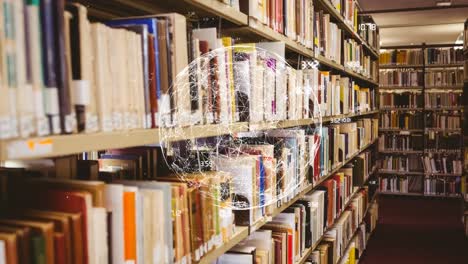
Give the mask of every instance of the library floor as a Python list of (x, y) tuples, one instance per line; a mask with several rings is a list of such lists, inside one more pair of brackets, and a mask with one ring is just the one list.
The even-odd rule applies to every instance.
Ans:
[(379, 201), (379, 223), (368, 243), (367, 248), (359, 264), (436, 264), (468, 264), (468, 240), (464, 235), (463, 225), (461, 221), (462, 217), (461, 204), (459, 200), (453, 199), (436, 199), (392, 196), (380, 196)]

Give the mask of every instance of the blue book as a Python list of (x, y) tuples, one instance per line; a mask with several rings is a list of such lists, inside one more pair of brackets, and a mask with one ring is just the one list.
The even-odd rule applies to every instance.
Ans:
[[(124, 18), (122, 19), (118, 19), (110, 21), (106, 23), (109, 26), (127, 26), (142, 25), (146, 25), (149, 33), (153, 35), (157, 40), (158, 34), (157, 23), (157, 19), (153, 18)], [(161, 78), (160, 73), (159, 54), (159, 50), (158, 41), (154, 41), (154, 45), (155, 63), (156, 73), (155, 71), (156, 81), (156, 87), (158, 101), (161, 97)]]
[(265, 215), (265, 169), (262, 156), (259, 156), (260, 166), (260, 184), (259, 188), (260, 192), (260, 206), (262, 210), (262, 215)]

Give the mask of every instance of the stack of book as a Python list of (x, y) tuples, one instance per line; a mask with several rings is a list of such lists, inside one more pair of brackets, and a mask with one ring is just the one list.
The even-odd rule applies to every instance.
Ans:
[(459, 115), (454, 115), (451, 113), (445, 113), (434, 112), (427, 120), (426, 128), (435, 129), (442, 130), (440, 129), (456, 130), (461, 128), (461, 116)]

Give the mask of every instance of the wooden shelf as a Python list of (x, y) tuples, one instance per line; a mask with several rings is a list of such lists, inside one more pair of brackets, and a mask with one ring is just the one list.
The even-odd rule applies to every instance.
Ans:
[(423, 154), (424, 152), (425, 151), (411, 150), (379, 150), (380, 153), (387, 154), (401, 154), (405, 155), (418, 154)]
[(464, 66), (463, 63), (454, 63), (452, 64), (429, 64), (424, 66), (427, 68), (443, 68), (458, 67), (462, 67)]
[(423, 133), (424, 131), (424, 129), (410, 129), (392, 128), (379, 128), (379, 132), (396, 132), (402, 134), (402, 135), (414, 133)]
[(422, 111), (425, 109), (423, 108), (403, 108), (387, 107), (383, 107), (385, 108), (380, 108), (381, 111)]
[(399, 175), (406, 176), (404, 175), (413, 176), (423, 176), (426, 174), (423, 172), (413, 172), (403, 171), (387, 170), (383, 170), (381, 169), (377, 171), (379, 172), (377, 173), (382, 174), (386, 174)]
[[(124, 131), (107, 132), (103, 132), (88, 134), (52, 135), (50, 136), (22, 139), (0, 140), (0, 160), (14, 160), (40, 158), (54, 157), (75, 154), (85, 152), (109, 149), (125, 148), (148, 145), (163, 142), (168, 142), (200, 138), (211, 137), (250, 131), (257, 131), (281, 128), (288, 128), (300, 126), (313, 125), (320, 120), (317, 119), (303, 119), (299, 120), (288, 120), (273, 122), (250, 123), (244, 122), (222, 125), (224, 124), (197, 125), (186, 127), (167, 128), (155, 129), (140, 129)], [(355, 114), (326, 117), (322, 118), (322, 123), (329, 122), (337, 118), (353, 118), (377, 113), (379, 111), (376, 110), (368, 112)]]
[(421, 86), (389, 86), (379, 86), (379, 89), (390, 90), (421, 90), (424, 88)]
[(245, 239), (249, 236), (249, 228), (247, 227), (236, 226), (236, 230), (234, 235), (232, 237), (228, 242), (223, 244), (217, 248), (209, 252), (201, 258), (199, 264), (210, 264), (214, 261), (219, 257), (228, 251), (240, 242)]
[(382, 69), (387, 69), (404, 68), (424, 68), (424, 65), (418, 64), (388, 64), (386, 65), (379, 65), (379, 68)]
[(407, 196), (426, 197), (445, 198), (455, 198), (459, 199), (463, 197), (462, 196), (457, 194), (458, 195), (436, 195), (432, 194), (414, 193), (408, 193), (394, 192), (390, 192), (386, 191), (384, 192), (380, 191), (376, 192), (380, 195), (388, 195), (403, 196)]
[(215, 15), (225, 19), (238, 25), (248, 25), (248, 16), (245, 14), (228, 5), (223, 3), (218, 0), (182, 0), (187, 4), (189, 4), (200, 8)]

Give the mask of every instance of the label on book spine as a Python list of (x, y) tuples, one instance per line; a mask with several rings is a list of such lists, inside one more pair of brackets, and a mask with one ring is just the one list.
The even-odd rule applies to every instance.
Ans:
[(39, 117), (36, 119), (37, 125), (37, 134), (38, 136), (42, 136), (49, 135), (50, 133), (50, 129), (48, 121), (49, 120), (45, 117)]
[(60, 118), (57, 114), (56, 116), (51, 116), (52, 126), (52, 133), (55, 134), (59, 134), (61, 133), (60, 122)]
[(124, 129), (128, 129), (127, 130), (132, 128), (132, 117), (130, 112), (124, 112), (123, 115), (123, 121)]
[(11, 121), (9, 117), (0, 117), (0, 139), (6, 139), (11, 137)]
[(114, 112), (112, 117), (113, 123), (113, 127), (117, 130), (122, 130), (123, 128), (123, 117), (122, 113), (116, 112)]
[(74, 101), (76, 105), (89, 105), (91, 100), (91, 96), (90, 85), (88, 80), (74, 80), (73, 83), (73, 95)]
[(44, 90), (45, 92), (45, 105), (46, 111), (45, 109), (46, 114), (51, 115), (59, 115), (59, 104), (58, 89), (54, 87), (48, 87)]
[(65, 133), (71, 133), (75, 130), (76, 126), (76, 118), (75, 114), (73, 114), (65, 116)]
[(25, 138), (28, 137), (33, 134), (35, 129), (33, 123), (33, 116), (23, 116), (20, 120), (20, 133), (21, 137)]
[(18, 127), (18, 122), (17, 118), (11, 118), (10, 128), (11, 132), (10, 133), (10, 137), (14, 138), (19, 136)]
[(99, 127), (98, 126), (98, 117), (99, 116), (95, 115), (89, 113), (86, 113), (86, 132), (89, 133), (95, 132), (98, 131)]

